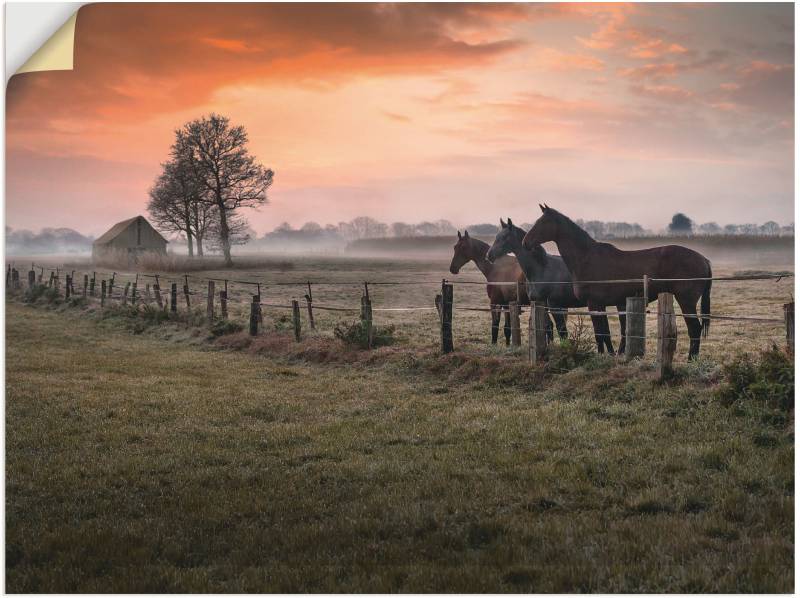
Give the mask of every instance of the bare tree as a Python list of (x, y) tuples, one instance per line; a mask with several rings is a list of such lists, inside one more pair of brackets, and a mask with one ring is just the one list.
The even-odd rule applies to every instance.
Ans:
[(197, 203), (198, 189), (192, 173), (181, 160), (173, 160), (163, 164), (161, 173), (149, 192), (148, 213), (158, 229), (168, 232), (183, 234), (187, 239), (189, 256), (194, 256), (193, 241), (195, 230), (193, 224), (193, 204)]
[(266, 192), (273, 182), (274, 172), (258, 163), (247, 150), (248, 136), (243, 126), (231, 126), (228, 117), (213, 114), (190, 122), (177, 132), (173, 153), (190, 156), (189, 162), (197, 179), (204, 188), (203, 200), (216, 208), (214, 229), (227, 266), (232, 265), (231, 247), (234, 243), (232, 225), (240, 208), (255, 208), (268, 202)]
[[(245, 218), (237, 214), (233, 214), (228, 216), (228, 241), (229, 247), (246, 244), (253, 238), (257, 236)], [(222, 243), (222, 236), (219, 228), (220, 224), (219, 220), (215, 218), (212, 222), (210, 228), (211, 237), (209, 246), (214, 252), (224, 251), (224, 247)]]

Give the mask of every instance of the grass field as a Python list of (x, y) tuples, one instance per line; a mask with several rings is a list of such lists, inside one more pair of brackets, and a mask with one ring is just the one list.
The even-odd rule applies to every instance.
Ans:
[[(210, 340), (206, 329), (176, 321), (143, 329), (112, 310), (103, 317), (96, 308), (27, 306), (14, 300), (7, 305), (6, 426), (7, 588), (9, 592), (303, 591), (470, 592), (670, 591), (789, 592), (793, 590), (794, 454), (793, 412), (778, 412), (756, 402), (725, 406), (716, 398), (724, 364), (740, 351), (755, 352), (782, 338), (783, 326), (715, 321), (699, 362), (681, 366), (670, 384), (656, 383), (651, 355), (630, 365), (612, 357), (592, 357), (563, 373), (528, 367), (521, 352), (488, 345), (488, 315), (459, 311), (454, 322), (457, 354), (439, 356), (435, 312), (375, 312), (379, 325), (396, 324), (396, 344), (367, 353), (344, 348), (331, 332), (341, 313), (317, 312), (318, 332), (295, 344), (288, 335), (287, 310), (265, 309), (264, 333), (254, 342), (241, 333)], [(316, 303), (358, 307), (362, 280), (432, 280), (427, 286), (371, 286), (374, 306), (430, 306), (448, 262), (335, 259), (267, 263), (226, 277), (278, 281), (331, 280), (338, 284), (313, 287)], [(712, 294), (712, 311), (778, 317), (793, 285), (785, 281), (719, 283)], [(455, 300), (469, 306), (485, 303), (483, 286), (458, 285)], [(263, 301), (282, 302), (306, 292), (301, 287), (266, 286)], [(243, 322), (248, 287), (230, 286), (240, 299), (231, 316)], [(747, 269), (747, 264), (715, 264), (715, 275)], [(790, 260), (769, 263), (772, 270), (793, 269)], [(686, 337), (679, 339), (680, 362), (685, 361)], [(459, 278), (479, 280), (477, 273), (466, 270)]]

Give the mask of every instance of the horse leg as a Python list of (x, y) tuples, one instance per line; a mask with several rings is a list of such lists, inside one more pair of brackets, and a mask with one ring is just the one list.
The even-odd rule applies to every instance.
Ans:
[[(600, 342), (610, 355), (614, 355), (613, 343), (611, 337), (609, 324), (607, 315), (600, 316), (593, 316), (593, 325), (595, 328), (596, 341)], [(592, 311), (605, 312), (606, 310), (606, 306), (596, 306), (588, 308)], [(598, 352), (603, 353), (602, 349)]]
[(677, 301), (682, 311), (687, 328), (689, 339), (690, 339), (688, 361), (698, 358), (699, 354), (701, 333), (702, 333), (702, 324), (700, 320), (696, 315), (696, 300), (687, 299), (681, 296), (676, 296)]
[[(609, 323), (608, 316), (602, 316), (602, 322), (603, 332), (602, 339), (605, 344), (607, 351), (609, 355), (614, 355), (615, 353), (611, 336)], [(601, 311), (605, 311), (605, 307), (603, 307)]]
[(557, 311), (553, 313), (553, 317), (555, 320), (556, 326), (560, 339), (565, 340), (567, 337), (567, 323), (566, 325), (567, 316), (566, 311), (563, 312)]
[[(594, 315), (590, 315), (595, 336), (598, 353), (603, 354), (605, 351), (606, 344), (603, 336), (604, 332), (604, 321), (606, 321), (605, 328), (607, 328), (607, 323), (606, 316)], [(587, 306), (590, 311), (605, 311), (605, 307), (601, 308), (591, 304)]]
[(492, 325), (491, 330), (492, 344), (495, 345), (497, 344), (499, 329), (500, 317), (500, 313), (495, 307), (491, 308), (491, 313)]
[(619, 313), (619, 317), (621, 333), (621, 340), (620, 345), (618, 350), (619, 354), (624, 354), (627, 340), (626, 335), (626, 315), (623, 313), (626, 308), (626, 304), (617, 305), (617, 309)]
[(506, 341), (506, 345), (509, 346), (511, 337), (511, 327), (510, 310), (506, 309), (505, 314), (505, 320), (504, 333)]
[(548, 344), (553, 342), (553, 323), (551, 317), (553, 314), (548, 313), (546, 320), (546, 340)]

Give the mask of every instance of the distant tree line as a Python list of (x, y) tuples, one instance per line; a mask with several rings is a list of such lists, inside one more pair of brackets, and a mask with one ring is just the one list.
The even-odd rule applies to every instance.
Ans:
[[(385, 223), (363, 215), (347, 222), (323, 225), (311, 220), (296, 228), (284, 221), (272, 231), (259, 237), (250, 230), (250, 248), (279, 246), (297, 248), (305, 244), (319, 244), (331, 246), (340, 246), (352, 241), (366, 239), (442, 236), (455, 235), (458, 228), (448, 220), (426, 221), (414, 224), (402, 222)], [(768, 222), (760, 226), (748, 224), (719, 226), (715, 223), (707, 223), (697, 226), (684, 214), (677, 214), (665, 231), (669, 235), (703, 234), (708, 235), (719, 234), (738, 235), (742, 234), (771, 236), (794, 235), (794, 225), (781, 226), (774, 222)], [(635, 223), (577, 219), (576, 223), (586, 230), (594, 239), (615, 239), (654, 236), (658, 234)], [(465, 226), (472, 235), (493, 236), (500, 230), (499, 224), (479, 223)], [(521, 227), (526, 230), (532, 227), (532, 223), (522, 223)]]
[(148, 212), (156, 227), (167, 233), (176, 233), (186, 238), (189, 255), (193, 256), (196, 245), (198, 255), (203, 255), (205, 242), (212, 249), (223, 253), (226, 265), (232, 265), (231, 250), (233, 245), (246, 243), (250, 238), (250, 231), (247, 221), (240, 211), (245, 208), (255, 208), (268, 202), (266, 192), (273, 182), (274, 172), (258, 163), (247, 149), (248, 137), (244, 127), (232, 125), (227, 117), (213, 114), (188, 122), (175, 132), (175, 139), (170, 149), (169, 159), (162, 165), (162, 171), (149, 192)]
[(737, 224), (727, 224), (723, 226), (715, 222), (707, 222), (697, 225), (693, 220), (683, 213), (675, 213), (667, 227), (667, 233), (673, 235), (691, 235), (695, 234), (708, 235), (739, 235), (762, 236), (794, 236), (794, 223), (782, 226), (774, 221), (768, 221), (760, 225), (755, 223)]
[(287, 222), (283, 222), (272, 231), (265, 234), (261, 237), (253, 237), (249, 243), (250, 247), (279, 245), (284, 244), (294, 245), (302, 242), (331, 245), (343, 245), (351, 241), (368, 238), (411, 237), (455, 235), (457, 229), (452, 223), (446, 220), (431, 222), (426, 221), (413, 224), (402, 222), (385, 223), (366, 216), (361, 216), (345, 222), (323, 225), (313, 221), (307, 222), (298, 228), (294, 228)]
[(26, 254), (67, 253), (85, 253), (92, 250), (93, 237), (84, 235), (70, 228), (44, 228), (38, 233), (23, 229), (16, 230), (6, 226), (6, 253), (19, 255)]

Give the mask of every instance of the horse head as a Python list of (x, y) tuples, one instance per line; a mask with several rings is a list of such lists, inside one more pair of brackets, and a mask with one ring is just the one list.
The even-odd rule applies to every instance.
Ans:
[(555, 241), (558, 234), (559, 226), (559, 213), (555, 210), (545, 205), (540, 204), (542, 215), (534, 224), (525, 236), (522, 243), (524, 248), (531, 251), (537, 245), (550, 241)]
[(450, 270), (451, 274), (459, 274), (460, 268), (473, 259), (471, 241), (468, 232), (465, 230), (463, 237), (460, 231), (458, 231), (458, 239), (454, 247), (454, 254), (451, 261)]
[(508, 223), (503, 222), (502, 217), (500, 220), (501, 227), (497, 234), (493, 243), (486, 255), (486, 259), (491, 263), (500, 257), (513, 252), (513, 232), (511, 219), (508, 219)]

